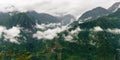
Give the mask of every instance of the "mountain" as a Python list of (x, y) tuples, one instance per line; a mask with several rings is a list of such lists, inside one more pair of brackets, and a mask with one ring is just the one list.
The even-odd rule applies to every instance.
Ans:
[(1, 17), (0, 20), (0, 25), (4, 26), (8, 28), (12, 28), (14, 26), (18, 26), (22, 27), (26, 29), (34, 29), (34, 25), (35, 26), (37, 22), (36, 21), (31, 19), (26, 13), (22, 13), (18, 12), (16, 13), (15, 13), (11, 15), (9, 14), (11, 13), (1, 13), (0, 16)]
[(95, 19), (102, 16), (108, 15), (110, 13), (107, 9), (100, 7), (98, 7), (93, 9), (89, 11), (88, 11), (83, 14), (82, 15), (82, 16), (78, 19), (82, 21), (86, 21), (91, 19)]
[(117, 10), (117, 11), (111, 14), (110, 14), (107, 16), (100, 17), (96, 19), (92, 20), (82, 23), (79, 24), (78, 22), (77, 25), (74, 26), (75, 28), (76, 26), (81, 28), (82, 29), (89, 30), (97, 26), (101, 27), (103, 30), (110, 29), (120, 29), (120, 25), (119, 27), (120, 23), (120, 9)]
[(92, 19), (92, 20), (100, 17), (108, 15), (117, 11), (120, 7), (120, 2), (117, 2), (112, 5), (112, 6), (107, 9), (100, 7), (95, 8), (82, 14), (82, 16), (78, 19), (81, 21), (87, 21)]
[[(82, 23), (80, 22), (79, 24), (79, 20), (72, 23), (63, 31), (59, 33), (58, 31), (62, 30), (62, 27), (54, 29), (49, 29), (46, 31), (44, 31), (36, 30), (36, 27), (35, 27), (37, 20), (33, 19), (32, 15), (30, 19), (30, 16), (26, 13), (17, 13), (13, 15), (6, 19), (4, 20), (8, 21), (4, 23), (6, 23), (4, 26), (9, 28), (5, 28), (0, 26), (0, 60), (120, 60), (120, 12), (119, 14), (120, 10), (119, 8), (117, 11), (106, 16), (104, 16)], [(51, 36), (56, 36), (52, 39), (48, 39), (42, 38), (40, 37), (53, 37)], [(39, 38), (34, 38), (33, 36), (34, 34), (38, 35)], [(17, 41), (20, 43), (16, 43), (10, 42), (11, 40), (16, 42)], [(57, 32), (55, 35), (53, 34), (56, 32)], [(41, 23), (42, 22), (38, 23), (41, 24)], [(45, 23), (47, 24), (46, 21)], [(38, 33), (40, 34), (35, 34)], [(54, 30), (56, 31), (53, 31)]]
[(118, 2), (114, 3), (110, 8), (109, 6), (108, 11), (113, 12), (117, 11), (118, 8), (120, 8), (120, 2)]
[(119, 10), (118, 8), (116, 12), (113, 12), (115, 13), (108, 16), (120, 18), (120, 13), (119, 15), (120, 11), (120, 7)]
[(19, 25), (21, 27), (23, 27), (27, 29), (34, 29), (35, 24), (36, 26), (36, 21), (31, 19), (30, 17), (29, 19), (29, 15), (28, 17), (26, 13), (19, 13), (14, 15), (13, 15), (9, 21), (9, 26), (11, 27)]
[(76, 19), (73, 15), (69, 14), (66, 15), (62, 16), (59, 16), (58, 19), (61, 20), (62, 25), (66, 25), (76, 20)]
[(39, 24), (46, 23), (44, 24), (55, 23), (59, 23), (61, 21), (56, 17), (46, 13), (38, 13), (34, 11), (28, 11), (27, 14), (32, 20), (36, 20)]
[[(96, 19), (88, 21), (83, 23), (77, 24), (73, 26), (69, 29), (59, 34), (59, 41), (61, 42), (60, 44), (65, 47), (65, 46), (69, 49), (65, 49), (68, 51), (72, 51), (70, 52), (72, 53), (68, 52), (67, 51), (67, 55), (68, 53), (69, 55), (68, 59), (69, 58), (74, 60), (75, 56), (74, 58), (73, 55), (74, 57), (75, 55), (78, 60), (84, 59), (82, 60), (108, 60), (106, 59), (115, 60), (119, 60), (120, 54), (120, 45), (119, 43), (120, 39), (119, 41), (120, 35), (120, 19), (119, 15), (120, 10), (119, 8), (116, 12), (111, 14), (107, 16), (100, 17)], [(67, 45), (64, 45), (65, 43), (63, 44), (64, 40), (65, 41), (71, 42)]]
[(62, 16), (53, 16), (49, 14), (45, 13), (38, 13), (34, 11), (28, 11), (27, 14), (31, 19), (36, 20), (39, 24), (43, 23), (47, 24), (52, 23), (62, 23), (62, 25), (66, 25), (70, 23), (71, 21), (75, 21), (76, 20), (74, 16), (70, 14), (69, 14)]
[(94, 26), (98, 26), (101, 27), (103, 29), (117, 29), (115, 28), (119, 29), (120, 27), (119, 28), (120, 23), (119, 25), (120, 21), (119, 18), (120, 20), (120, 9), (117, 10), (117, 11), (107, 16), (101, 17), (97, 19), (92, 20), (78, 25), (80, 25), (80, 28), (89, 30), (90, 29), (96, 27)]
[[(33, 39), (32, 34), (25, 33), (27, 32), (25, 31), (21, 31), (24, 32), (20, 34), (20, 37), (15, 37), (17, 38), (21, 41), (26, 41), (19, 44), (11, 43), (3, 40), (5, 39), (1, 38), (2, 43), (0, 43), (0, 49), (1, 55), (0, 53), (1, 60), (12, 60), (10, 59), (18, 60), (22, 60), (20, 59), (27, 60), (120, 60), (120, 46), (119, 42), (120, 34), (119, 28), (120, 30), (120, 19), (119, 15), (120, 9), (114, 13), (110, 14), (107, 16), (100, 17), (96, 19), (92, 20), (82, 23), (78, 23), (78, 21), (73, 22), (73, 26), (72, 26), (66, 30), (63, 31), (59, 33), (57, 33), (57, 36), (52, 39), (40, 39), (34, 38)], [(19, 25), (22, 27), (27, 28), (30, 27), (23, 23), (29, 22), (28, 25), (34, 25), (34, 20), (30, 21), (32, 20), (25, 14), (27, 13), (20, 13), (14, 16), (13, 14), (12, 18), (13, 20), (10, 23), (13, 22), (13, 26)], [(16, 24), (17, 23), (13, 21), (14, 20), (16, 21), (17, 18), (18, 22), (20, 20), (21, 20), (20, 22)], [(40, 37), (43, 35), (39, 35)], [(49, 32), (51, 32), (50, 29)], [(53, 30), (52, 33), (54, 33)], [(42, 34), (42, 32), (39, 33)], [(27, 38), (26, 36), (27, 34)], [(31, 36), (29, 36), (30, 34)], [(25, 40), (24, 38), (25, 36)]]
[[(7, 24), (6, 23), (9, 23), (9, 20), (13, 19), (14, 21), (15, 19), (19, 19), (19, 18), (22, 19), (23, 18), (23, 19), (27, 19), (31, 21), (31, 20), (34, 20), (35, 22), (39, 24), (49, 24), (49, 23), (56, 23), (57, 24), (57, 23), (61, 23), (62, 25), (66, 25), (69, 24), (71, 22), (76, 20), (74, 16), (69, 14), (68, 15), (64, 15), (64, 16), (52, 16), (53, 15), (47, 14), (47, 13), (38, 13), (34, 11), (28, 11), (28, 12), (17, 12), (17, 11), (14, 11), (14, 12), (6, 12), (6, 13), (0, 12), (0, 25), (7, 26)], [(13, 25), (12, 23), (11, 24)], [(18, 16), (20, 16), (18, 17)], [(23, 17), (21, 18), (21, 17)], [(21, 13), (21, 14), (20, 13)], [(23, 14), (22, 14), (23, 13)], [(21, 15), (22, 15), (22, 16)], [(24, 15), (24, 16), (23, 16)], [(17, 18), (16, 18), (17, 17)]]

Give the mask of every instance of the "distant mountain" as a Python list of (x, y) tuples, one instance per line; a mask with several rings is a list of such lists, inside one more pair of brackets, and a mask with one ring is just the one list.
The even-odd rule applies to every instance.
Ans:
[(87, 21), (92, 19), (92, 20), (100, 17), (108, 15), (117, 11), (118, 8), (119, 10), (120, 6), (120, 2), (117, 2), (115, 3), (110, 7), (107, 9), (100, 7), (98, 7), (86, 12), (83, 14), (82, 15), (79, 19), (81, 21)]
[(110, 8), (109, 6), (108, 11), (113, 12), (117, 11), (118, 8), (120, 8), (120, 2), (118, 2), (114, 3)]
[(77, 20), (76, 19), (73, 15), (69, 14), (63, 16), (59, 16), (58, 19), (61, 20), (62, 25), (66, 25), (73, 21)]
[(29, 17), (30, 18), (33, 20), (36, 20), (39, 24), (46, 23), (44, 24), (55, 23), (59, 23), (61, 21), (56, 17), (46, 13), (38, 13), (34, 11), (30, 11), (28, 12), (27, 13), (27, 14)]
[(76, 20), (74, 16), (69, 14), (62, 16), (53, 16), (49, 14), (45, 13), (38, 13), (34, 11), (31, 11), (27, 12), (27, 14), (31, 19), (36, 20), (39, 24), (43, 23), (47, 24), (52, 23), (62, 23), (62, 25), (65, 25), (70, 23), (71, 21), (75, 21)]
[(119, 14), (120, 10), (120, 9), (117, 9), (119, 10), (114, 13), (104, 17), (101, 17), (92, 21), (86, 22), (82, 24), (80, 24), (80, 27), (84, 29), (88, 29), (93, 28), (96, 26), (99, 26), (104, 29), (110, 29), (108, 28), (112, 29), (116, 28), (120, 28), (119, 24), (120, 26), (120, 19), (119, 21), (120, 17), (120, 12)]
[[(0, 12), (0, 25), (7, 26), (8, 26), (8, 24), (5, 23), (10, 23), (9, 20), (11, 20), (11, 19), (16, 21), (17, 19), (21, 21), (23, 21), (23, 18), (25, 21), (25, 19), (28, 20), (26, 19), (34, 21), (35, 23), (42, 24), (56, 23), (61, 23), (63, 25), (69, 24), (71, 22), (76, 20), (74, 16), (69, 14), (68, 15), (60, 16), (53, 16), (49, 14), (45, 13), (38, 13), (34, 11), (23, 12), (19, 12), (16, 11), (12, 12), (5, 12), (7, 13)], [(10, 25), (13, 25), (12, 23), (13, 23), (13, 21)], [(21, 18), (22, 20), (20, 20)]]
[(96, 7), (98, 8), (95, 8), (91, 10), (84, 13), (79, 19), (81, 21), (85, 21), (98, 18), (99, 17), (107, 15), (110, 13), (107, 9), (100, 7)]

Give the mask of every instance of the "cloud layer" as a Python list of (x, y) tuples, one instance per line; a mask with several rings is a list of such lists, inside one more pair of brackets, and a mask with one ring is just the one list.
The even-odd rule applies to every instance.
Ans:
[(14, 5), (17, 9), (22, 11), (31, 10), (35, 10), (39, 12), (44, 12), (54, 14), (68, 14), (79, 15), (86, 11), (96, 7), (99, 6), (101, 6), (107, 8), (113, 4), (114, 3), (118, 1), (120, 1), (120, 0), (90, 0), (92, 1), (88, 0), (73, 0), (75, 1), (71, 0), (0, 0), (0, 10), (5, 11), (5, 9), (2, 9), (6, 7), (7, 10), (11, 10), (8, 8), (12, 6), (10, 5)]

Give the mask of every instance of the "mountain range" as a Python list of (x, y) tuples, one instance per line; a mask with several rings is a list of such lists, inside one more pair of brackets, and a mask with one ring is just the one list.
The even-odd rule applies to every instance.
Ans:
[[(107, 9), (100, 7), (95, 8), (92, 10), (88, 11), (84, 14), (77, 20), (76, 19), (73, 15), (67, 14), (69, 15), (59, 16), (53, 16), (49, 14), (45, 13), (38, 13), (34, 11), (22, 12), (11, 12), (5, 13), (1, 12), (0, 15), (0, 60), (120, 60), (120, 9), (118, 6), (120, 3), (117, 2), (111, 7)], [(55, 27), (53, 28), (50, 27)]]
[(107, 9), (100, 7), (95, 8), (82, 14), (82, 15), (79, 19), (80, 21), (84, 21), (93, 20), (100, 17), (109, 15), (110, 14), (114, 12), (116, 12), (120, 5), (120, 2), (116, 2), (116, 3), (112, 5), (112, 6)]

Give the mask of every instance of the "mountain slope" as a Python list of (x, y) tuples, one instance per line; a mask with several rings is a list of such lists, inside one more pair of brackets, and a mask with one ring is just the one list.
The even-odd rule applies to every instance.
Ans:
[(83, 21), (87, 21), (91, 19), (94, 19), (104, 16), (111, 14), (117, 11), (120, 7), (120, 2), (117, 2), (115, 3), (110, 7), (107, 9), (100, 7), (98, 7), (86, 12), (83, 14), (82, 15), (79, 19), (79, 20)]
[(84, 13), (79, 19), (79, 20), (84, 21), (90, 20), (91, 19), (95, 19), (99, 17), (104, 16), (110, 13), (107, 9), (100, 7), (96, 7), (98, 8), (95, 8), (91, 10)]
[(19, 25), (21, 27), (23, 27), (27, 29), (34, 29), (35, 24), (36, 26), (36, 21), (31, 19), (31, 18), (28, 17), (26, 13), (19, 13), (14, 15), (13, 15), (9, 21), (9, 26), (11, 27)]
[[(69, 49), (65, 49), (70, 52), (66, 53), (70, 55), (69, 56), (68, 58), (74, 59), (73, 55), (74, 57), (75, 55), (78, 60), (84, 59), (82, 60), (108, 60), (106, 59), (113, 60), (119, 60), (120, 54), (119, 50), (120, 48), (119, 40), (120, 38), (120, 19), (119, 15), (120, 13), (118, 13), (120, 10), (118, 9), (119, 10), (114, 13), (107, 16), (101, 17), (100, 17), (97, 19), (88, 21), (83, 23), (77, 24), (74, 26), (73, 26), (69, 29), (59, 34), (59, 40), (61, 43), (60, 43), (63, 47), (67, 47)], [(65, 41), (71, 42), (68, 44), (69, 45), (65, 44), (66, 42), (63, 41)], [(65, 43), (63, 44), (63, 42)], [(81, 57), (82, 55), (82, 59)]]
[(108, 11), (112, 12), (116, 12), (119, 7), (120, 9), (120, 2), (118, 2), (114, 3), (110, 8), (109, 6)]
[(62, 16), (53, 16), (49, 14), (45, 13), (38, 13), (34, 11), (31, 11), (27, 12), (27, 14), (31, 19), (36, 20), (39, 24), (46, 23), (44, 24), (55, 23), (62, 23), (62, 25), (66, 25), (70, 23), (71, 21), (75, 21), (76, 20), (74, 16), (69, 14)]
[(0, 25), (6, 25), (7, 22), (8, 24), (8, 19), (10, 19), (11, 15), (10, 17), (9, 13), (6, 13), (0, 12)]
[(119, 26), (120, 24), (119, 25), (120, 22), (119, 17), (120, 19), (119, 11), (120, 13), (120, 9), (119, 9), (114, 13), (104, 17), (101, 17), (92, 21), (81, 24), (81, 28), (88, 28), (86, 29), (91, 28), (92, 28), (96, 26), (99, 26), (103, 28), (103, 29), (114, 28), (120, 28)]
[(58, 19), (61, 20), (62, 25), (66, 25), (76, 20), (76, 19), (73, 15), (69, 14), (66, 15), (62, 16), (59, 16)]
[(27, 14), (29, 17), (30, 18), (33, 20), (36, 20), (39, 24), (46, 23), (44, 24), (53, 23), (59, 23), (60, 21), (58, 18), (48, 14), (44, 13), (38, 13), (34, 11), (31, 11), (27, 12)]

